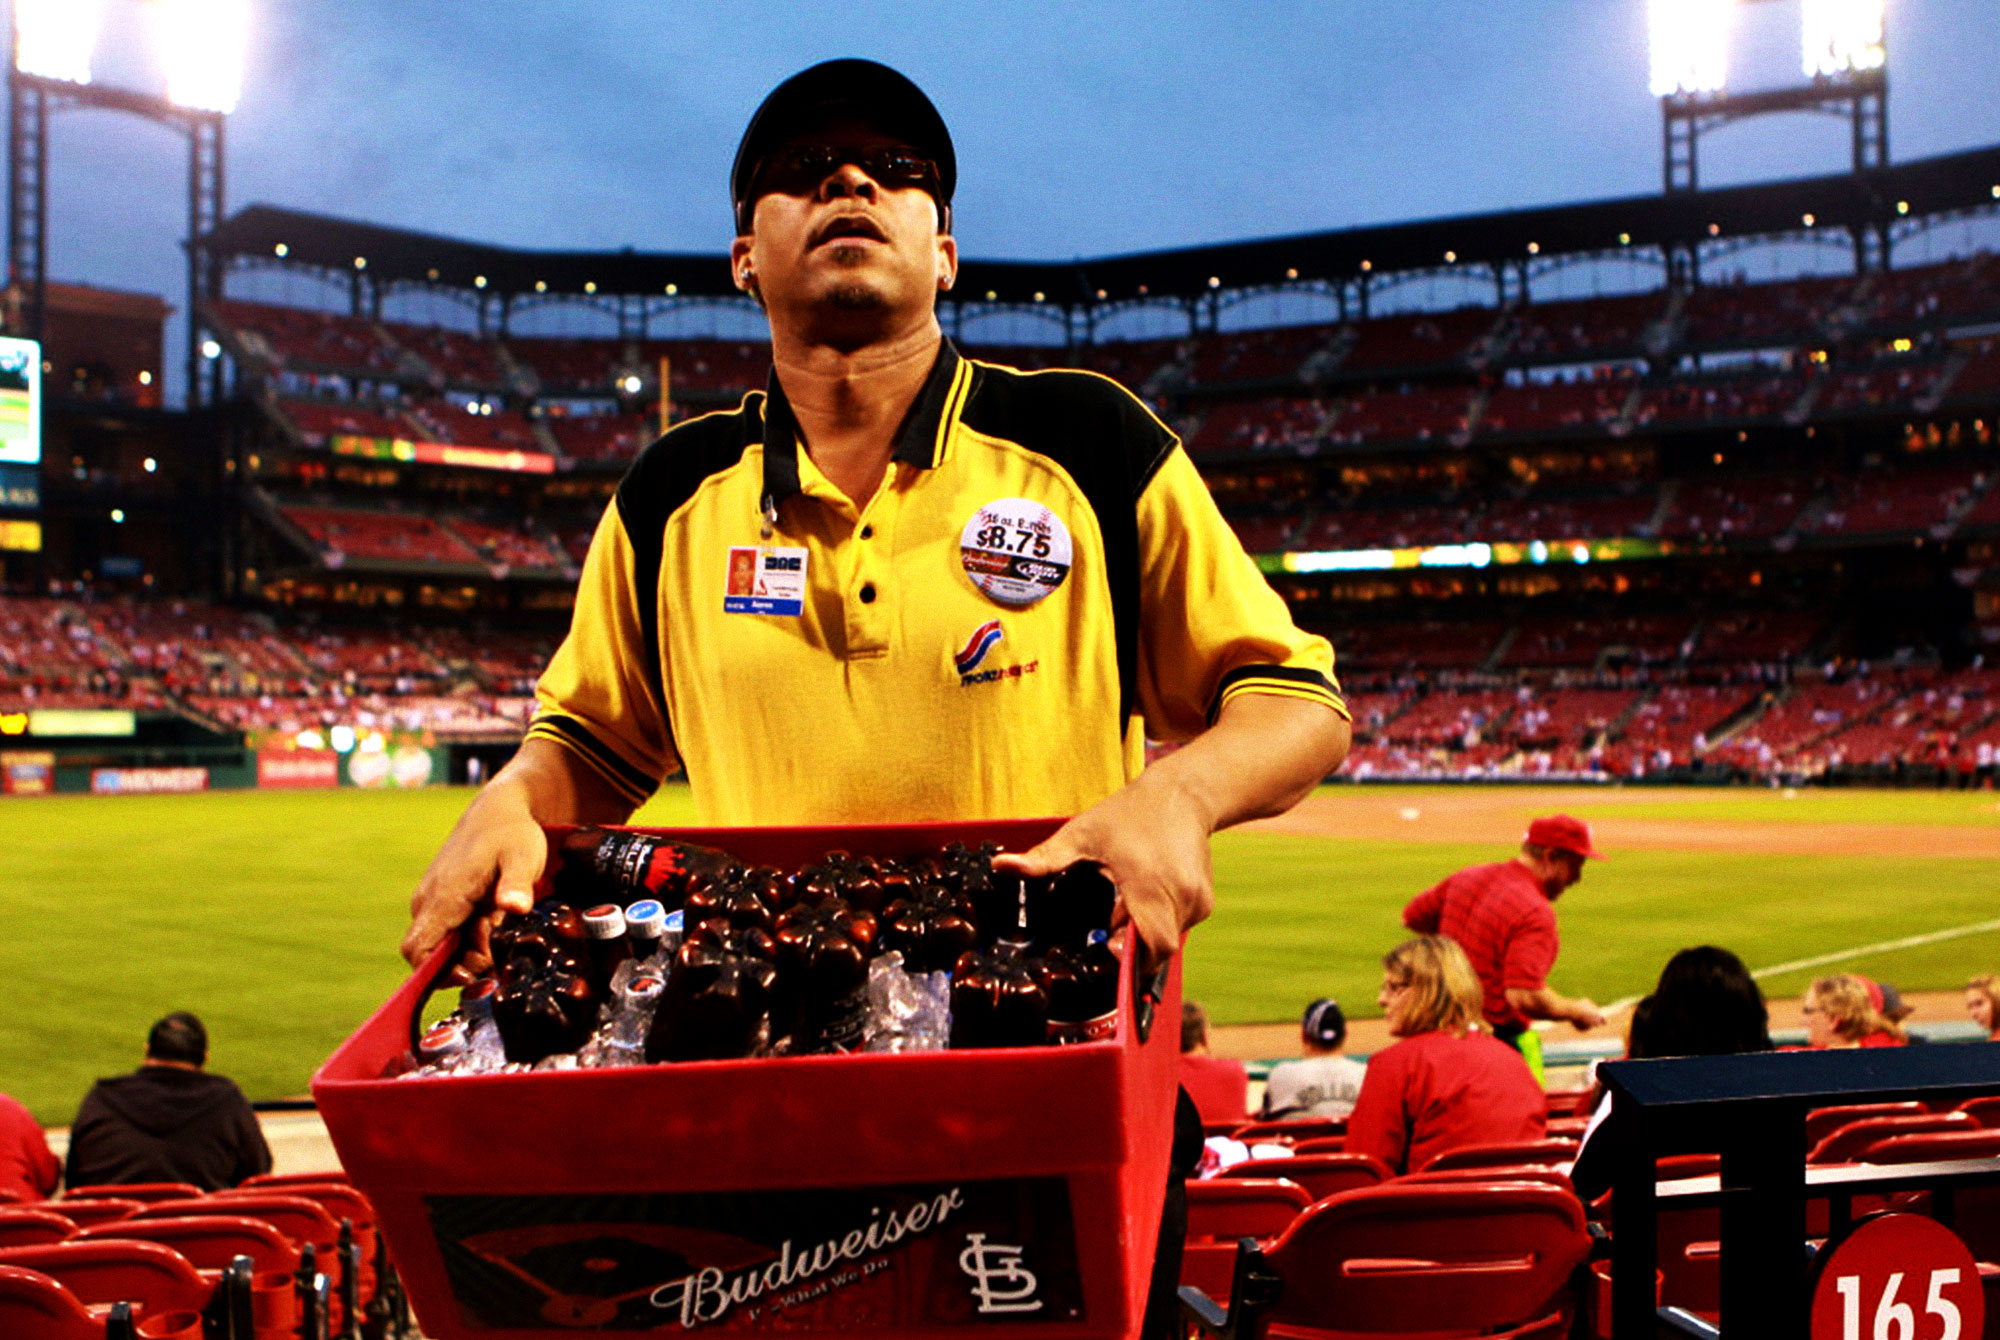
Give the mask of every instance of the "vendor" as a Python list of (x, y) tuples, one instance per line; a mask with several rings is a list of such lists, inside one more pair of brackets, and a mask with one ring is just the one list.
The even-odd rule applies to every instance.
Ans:
[[(1175, 435), (1136, 398), (1106, 378), (1073, 370), (1031, 373), (965, 359), (942, 336), (934, 307), (960, 269), (950, 213), (957, 172), (951, 137), (931, 101), (904, 76), (874, 62), (839, 59), (784, 81), (750, 119), (731, 172), (733, 280), (769, 317), (774, 372), (735, 409), (682, 423), (639, 455), (602, 518), (585, 563), (570, 632), (538, 683), (538, 710), (521, 750), (467, 809), (419, 884), (403, 953), (417, 963), (460, 924), (479, 917), (463, 970), (481, 970), (488, 913), (527, 911), (547, 853), (541, 824), (623, 821), (676, 767), (686, 772), (699, 822), (715, 825), (839, 824), (1076, 815), (1044, 844), (1000, 863), (1026, 875), (1101, 862), (1150, 960), (1163, 961), (1212, 907), (1208, 836), (1219, 828), (1288, 809), (1341, 762), (1351, 733), (1327, 641), (1300, 632), (1223, 520)], [(1189, 743), (1141, 772), (1145, 736)], [(1148, 1324), (1171, 1324), (1172, 1275), (1164, 1303)]]

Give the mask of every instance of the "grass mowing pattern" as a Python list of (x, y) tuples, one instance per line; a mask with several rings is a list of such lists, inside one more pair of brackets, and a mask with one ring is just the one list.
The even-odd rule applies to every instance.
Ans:
[[(194, 1009), (210, 1026), (213, 1066), (258, 1099), (302, 1093), (312, 1070), (405, 976), (396, 948), (414, 884), (470, 796), (464, 789), (414, 792), (243, 792), (154, 797), (63, 797), (0, 803), (0, 1085), (48, 1124), (67, 1123), (92, 1080), (136, 1065), (149, 1023), (173, 1008)], [(1996, 916), (1992, 862), (1906, 856), (1792, 858), (1634, 850), (1596, 867), (1558, 906), (1566, 945), (1554, 983), (1604, 1001), (1645, 990), (1674, 949), (1706, 941), (1734, 947), (1753, 967)], [(1397, 915), (1405, 899), (1459, 866), (1506, 855), (1491, 847), (1225, 833), (1215, 843), (1218, 913), (1190, 942), (1187, 989), (1222, 1023), (1290, 1019), (1311, 996), (1334, 993), (1356, 1015), (1372, 1014), (1379, 955), (1402, 937)], [(1807, 792), (1789, 803), (1773, 792), (1661, 793), (1658, 817), (1729, 817), (1751, 822), (1989, 823), (1993, 798)], [(1958, 987), (1972, 972), (2000, 970), (2000, 935), (1980, 935), (1852, 963), (1909, 989)], [(669, 826), (692, 821), (685, 788), (668, 787), (642, 811), (639, 822)], [(1802, 980), (1767, 981), (1771, 995), (1796, 993)], [(1604, 810), (1641, 818), (1638, 803)]]

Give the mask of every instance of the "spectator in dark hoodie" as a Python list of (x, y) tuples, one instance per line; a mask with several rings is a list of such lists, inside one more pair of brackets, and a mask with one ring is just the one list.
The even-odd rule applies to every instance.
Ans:
[(83, 1101), (72, 1129), (66, 1172), (67, 1186), (185, 1181), (208, 1191), (234, 1185), (271, 1168), (271, 1156), (252, 1108), (232, 1080), (202, 1071), (207, 1057), (207, 1034), (199, 1019), (188, 1012), (175, 1012), (158, 1021), (149, 1033), (144, 1064), (133, 1074), (99, 1080)]

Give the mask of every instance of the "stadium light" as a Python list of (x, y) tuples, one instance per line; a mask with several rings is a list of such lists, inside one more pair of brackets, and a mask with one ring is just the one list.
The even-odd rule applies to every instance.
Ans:
[(249, 25), (249, 0), (161, 0), (159, 15), (160, 50), (166, 70), (169, 102), (187, 109), (228, 114), (235, 111), (242, 89)]
[(1728, 39), (1736, 8), (1735, 0), (1649, 0), (1649, 32), (1651, 59), (1651, 92), (1662, 99), (1680, 93), (1718, 92), (1726, 83)]
[(1803, 73), (1814, 78), (1882, 68), (1885, 63), (1885, 0), (1804, 0), (1802, 30)]
[(91, 83), (91, 60), (102, 19), (103, 0), (15, 0), (15, 68), (23, 74), (78, 84)]

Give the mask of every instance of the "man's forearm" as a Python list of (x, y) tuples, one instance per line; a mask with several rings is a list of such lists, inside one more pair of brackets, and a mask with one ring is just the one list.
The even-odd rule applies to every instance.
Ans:
[(1574, 1022), (1582, 1015), (1581, 1002), (1563, 996), (1545, 986), (1534, 990), (1510, 988), (1506, 993), (1509, 1004), (1520, 1014), (1530, 1019)]
[(511, 803), (525, 806), (529, 815), (542, 824), (581, 823), (623, 823), (634, 809), (628, 800), (572, 752), (548, 739), (530, 738), (524, 741), (512, 760), (497, 773), (481, 794), (493, 793), (495, 803)]
[(1305, 797), (1347, 757), (1352, 731), (1347, 720), (1322, 703), (1274, 695), (1245, 693), (1227, 703), (1210, 729), (1147, 769), (1134, 786), (1172, 788), (1191, 800), (1211, 832), (1250, 820), (1284, 813)]

